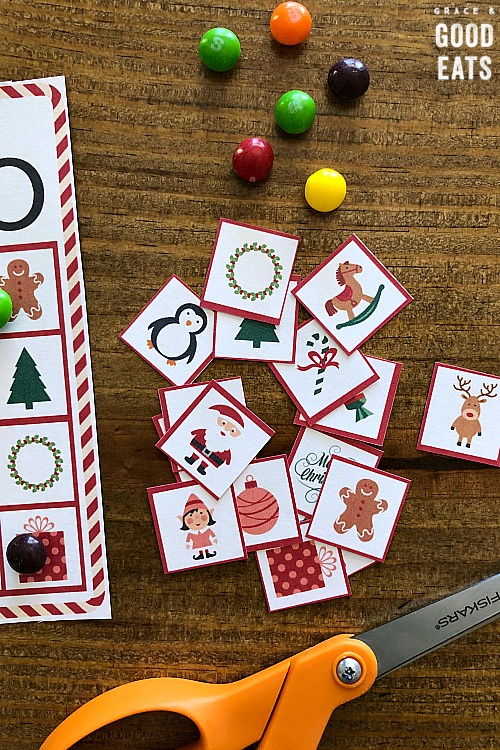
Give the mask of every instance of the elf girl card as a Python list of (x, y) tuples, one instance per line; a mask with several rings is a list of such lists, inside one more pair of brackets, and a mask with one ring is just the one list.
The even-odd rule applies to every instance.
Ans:
[(412, 297), (396, 279), (354, 233), (332, 253), (308, 276), (299, 283), (294, 292), (301, 303), (326, 330), (346, 353), (350, 354), (357, 349), (380, 328), (412, 301)]
[(299, 242), (298, 237), (221, 218), (219, 225), (202, 297), (202, 307), (276, 325), (281, 322), (286, 295)]

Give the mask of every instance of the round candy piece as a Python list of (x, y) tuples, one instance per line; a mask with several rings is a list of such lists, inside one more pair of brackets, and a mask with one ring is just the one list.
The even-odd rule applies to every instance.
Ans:
[(328, 212), (333, 210), (340, 206), (344, 199), (346, 194), (346, 183), (344, 177), (338, 172), (332, 169), (324, 168), (314, 173), (307, 179), (305, 187), (305, 197), (308, 204), (314, 209), (321, 212)]
[(12, 301), (9, 295), (4, 290), (0, 289), (0, 329), (6, 325), (10, 318), (12, 314)]
[(331, 68), (328, 74), (328, 85), (332, 93), (341, 99), (350, 100), (356, 99), (365, 93), (369, 86), (370, 80), (369, 72), (365, 64), (360, 60), (353, 58), (345, 58), (336, 62)]
[(225, 28), (219, 27), (211, 29), (204, 34), (201, 39), (198, 50), (202, 62), (210, 69), (217, 72), (224, 72), (229, 70), (235, 66), (239, 59), (241, 49), (239, 39), (233, 32)]
[(311, 15), (305, 6), (298, 2), (282, 2), (273, 12), (270, 23), (270, 28), (272, 36), (280, 43), (284, 45), (295, 45), (304, 41), (310, 33), (312, 22)]
[(276, 104), (275, 113), (276, 120), (279, 126), (286, 132), (292, 134), (299, 134), (304, 132), (312, 125), (316, 112), (316, 106), (314, 101), (311, 96), (304, 92), (299, 90), (291, 90), (282, 95)]
[(39, 572), (44, 566), (47, 558), (47, 554), (44, 544), (36, 536), (26, 533), (14, 537), (9, 544), (6, 551), (6, 555), (8, 563), (15, 572), (22, 574), (31, 574)]
[(252, 183), (261, 181), (268, 177), (273, 165), (274, 155), (271, 145), (264, 139), (257, 137), (250, 137), (241, 142), (234, 151), (232, 162), (233, 167), (237, 175), (244, 180)]

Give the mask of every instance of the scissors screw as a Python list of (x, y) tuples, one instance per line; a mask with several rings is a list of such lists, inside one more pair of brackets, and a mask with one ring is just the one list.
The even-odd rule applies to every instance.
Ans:
[(337, 675), (341, 682), (351, 685), (357, 683), (360, 679), (362, 675), (362, 666), (354, 657), (346, 657), (339, 662), (337, 666)]

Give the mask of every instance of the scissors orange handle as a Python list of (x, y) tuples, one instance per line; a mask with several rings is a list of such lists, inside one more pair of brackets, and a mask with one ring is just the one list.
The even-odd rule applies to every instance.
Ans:
[[(241, 750), (260, 740), (257, 750), (315, 750), (331, 714), (336, 707), (365, 693), (372, 685), (377, 675), (377, 662), (373, 651), (364, 643), (348, 635), (338, 635), (263, 671), (237, 682), (223, 685), (210, 684), (175, 678), (156, 678), (123, 685), (99, 696), (77, 710), (57, 727), (42, 745), (41, 750), (68, 750), (72, 745), (92, 732), (116, 720), (142, 712), (160, 710), (183, 714), (196, 723), (200, 733), (200, 739), (189, 746), (189, 750)], [(353, 685), (343, 684), (337, 676), (337, 664), (348, 656), (354, 657), (363, 667), (362, 678)]]

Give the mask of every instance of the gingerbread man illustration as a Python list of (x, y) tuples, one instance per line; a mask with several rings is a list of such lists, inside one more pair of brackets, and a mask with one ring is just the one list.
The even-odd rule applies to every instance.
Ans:
[(354, 491), (347, 487), (341, 489), (338, 494), (346, 506), (346, 510), (334, 521), (334, 529), (342, 535), (355, 526), (360, 541), (367, 542), (374, 537), (373, 516), (386, 511), (389, 503), (384, 499), (377, 499), (379, 488), (376, 482), (369, 478), (359, 480)]
[(35, 293), (39, 286), (44, 282), (44, 276), (40, 273), (35, 273), (30, 277), (30, 268), (28, 262), (22, 259), (15, 259), (10, 262), (7, 267), (7, 277), (0, 276), (0, 286), (10, 297), (12, 301), (12, 314), (10, 320), (14, 321), (22, 309), (31, 320), (38, 320), (42, 315), (42, 307), (37, 299)]

